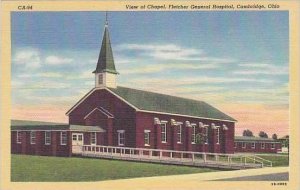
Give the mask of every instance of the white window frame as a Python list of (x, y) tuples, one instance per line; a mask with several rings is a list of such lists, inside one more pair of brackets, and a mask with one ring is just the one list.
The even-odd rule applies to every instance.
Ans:
[(178, 127), (177, 134), (177, 143), (180, 144), (182, 143), (182, 124), (180, 124), (176, 127)]
[(275, 149), (275, 143), (271, 143), (271, 149)]
[(22, 132), (20, 131), (16, 131), (16, 142), (17, 144), (21, 144), (22, 142)]
[(245, 149), (246, 147), (246, 142), (242, 142), (242, 148)]
[(90, 135), (90, 144), (92, 145), (96, 145), (97, 143), (97, 136), (96, 132), (91, 132)]
[(36, 144), (36, 131), (30, 131), (30, 144)]
[(209, 133), (209, 129), (207, 125), (206, 127), (204, 127), (205, 132), (205, 136), (206, 140), (205, 138), (205, 144), (208, 144), (209, 143), (209, 139), (208, 135)]
[(253, 141), (251, 144), (251, 149), (255, 149), (256, 145), (255, 141), (254, 143)]
[(167, 143), (167, 123), (161, 123), (161, 142), (163, 143)]
[[(125, 130), (120, 130), (116, 131), (118, 132), (118, 146), (124, 146), (125, 144)], [(121, 142), (122, 141), (124, 142)]]
[(148, 130), (144, 130), (144, 146), (150, 146), (150, 132), (152, 131)]
[(191, 125), (192, 129), (191, 142), (191, 144), (195, 144), (196, 142), (196, 125), (194, 124)]
[[(45, 145), (51, 145), (51, 131), (45, 131), (45, 136), (44, 134), (45, 138)], [(47, 137), (47, 134), (49, 134), (49, 137)], [(49, 140), (49, 142), (46, 141)]]
[(67, 132), (65, 131), (61, 131), (60, 134), (60, 145), (67, 145)]
[(220, 129), (218, 126), (216, 129), (216, 135), (217, 139), (216, 144), (220, 144)]
[(265, 143), (261, 143), (261, 149), (265, 149)]

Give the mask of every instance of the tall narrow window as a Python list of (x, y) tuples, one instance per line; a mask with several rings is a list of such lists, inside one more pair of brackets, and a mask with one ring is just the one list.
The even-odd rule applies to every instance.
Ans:
[(220, 128), (218, 128), (220, 127), (216, 128), (216, 144), (219, 144), (220, 142)]
[(118, 145), (121, 146), (125, 145), (125, 131), (123, 130), (119, 130), (118, 133)]
[(255, 149), (255, 143), (251, 143), (251, 148), (254, 149)]
[(275, 143), (271, 143), (271, 149), (275, 149)]
[(182, 124), (178, 125), (177, 138), (177, 143), (182, 143), (182, 125), (180, 125)]
[(242, 142), (242, 148), (246, 148), (246, 143), (244, 142)]
[(45, 131), (45, 145), (50, 145), (51, 143), (51, 131)]
[(167, 141), (167, 134), (166, 123), (162, 123), (161, 126), (161, 141), (162, 143), (166, 143)]
[(236, 141), (234, 144), (234, 148), (237, 148), (238, 143)]
[(60, 141), (61, 139), (60, 144), (63, 145), (67, 145), (67, 132), (64, 131), (60, 133)]
[(30, 134), (30, 144), (36, 144), (36, 132), (35, 131), (31, 131)]
[(192, 132), (191, 139), (192, 137), (191, 142), (193, 144), (195, 144), (196, 140), (195, 136), (196, 138), (196, 125), (192, 125)]
[(100, 74), (98, 76), (98, 84), (103, 84), (103, 76), (104, 75)]
[(261, 143), (261, 149), (265, 149), (265, 143)]
[(205, 144), (208, 144), (209, 140), (209, 134), (208, 127), (205, 127), (204, 130), (205, 140)]
[(16, 139), (18, 144), (21, 144), (22, 142), (22, 135), (21, 131), (17, 131), (17, 135)]
[(90, 132), (90, 144), (92, 145), (96, 145), (96, 132), (92, 132), (91, 134)]
[(149, 130), (145, 130), (144, 133), (144, 144), (145, 146), (149, 146), (150, 144), (150, 131)]

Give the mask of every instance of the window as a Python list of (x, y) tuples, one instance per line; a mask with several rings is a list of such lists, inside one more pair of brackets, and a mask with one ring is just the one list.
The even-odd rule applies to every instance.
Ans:
[(178, 125), (177, 138), (177, 143), (181, 143), (182, 141), (182, 125), (180, 125), (182, 124)]
[(192, 137), (191, 142), (193, 144), (195, 144), (196, 140), (196, 136), (195, 138), (196, 134), (196, 125), (192, 125), (192, 132), (191, 139)]
[(72, 140), (75, 141), (77, 140), (77, 135), (75, 134), (72, 135)]
[(265, 143), (261, 143), (261, 149), (265, 149)]
[(162, 143), (166, 143), (167, 141), (167, 134), (166, 123), (162, 123), (161, 126), (161, 141)]
[(205, 127), (204, 129), (205, 135), (205, 144), (208, 144), (209, 141), (208, 132), (209, 134), (208, 127)]
[(144, 133), (144, 145), (146, 146), (150, 146), (150, 130), (145, 130)]
[(219, 144), (220, 142), (220, 128), (218, 128), (220, 127), (216, 128), (216, 135), (217, 141), (216, 139), (216, 144)]
[(96, 145), (96, 132), (92, 132), (91, 134), (90, 132), (90, 144), (92, 145)]
[(235, 148), (237, 148), (238, 144), (239, 143), (235, 142), (234, 147)]
[(254, 149), (255, 149), (255, 143), (251, 143), (251, 148)]
[(275, 149), (275, 143), (271, 143), (271, 149)]
[(246, 148), (246, 143), (244, 142), (242, 142), (242, 148)]
[(22, 135), (21, 131), (17, 131), (17, 138), (16, 139), (18, 144), (21, 144), (22, 142)]
[[(61, 132), (60, 135), (61, 143), (60, 141), (61, 145), (66, 145), (67, 143), (67, 132), (63, 131), (65, 132)], [(74, 139), (74, 136), (73, 137)]]
[(118, 133), (118, 145), (121, 146), (125, 145), (125, 131), (123, 130), (119, 130)]
[(98, 84), (103, 84), (103, 76), (104, 75), (100, 74), (98, 76)]
[(45, 131), (45, 145), (50, 145), (51, 143), (51, 131)]
[(30, 144), (36, 144), (36, 132), (35, 131), (31, 131), (30, 134)]

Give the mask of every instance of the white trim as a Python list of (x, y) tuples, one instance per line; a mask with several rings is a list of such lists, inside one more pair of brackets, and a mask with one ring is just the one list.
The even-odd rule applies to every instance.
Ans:
[[(44, 136), (45, 140), (44, 138), (44, 144), (47, 145), (51, 145), (52, 138), (51, 140), (52, 136), (51, 131), (48, 130), (44, 132)], [(49, 136), (50, 140), (50, 143), (46, 142), (47, 137), (46, 136), (47, 133), (50, 134), (50, 138)]]
[[(61, 131), (60, 134), (60, 145), (67, 145), (68, 140), (67, 137), (67, 132), (65, 131)], [(62, 134), (65, 133), (66, 134), (65, 139), (66, 137), (66, 143), (63, 143), (62, 138), (63, 140), (63, 138)]]
[[(36, 131), (30, 131), (30, 144), (36, 144)], [(34, 133), (34, 137), (32, 136)], [(34, 138), (34, 143), (33, 141)]]
[[(125, 130), (120, 130), (116, 131), (118, 132), (118, 146), (124, 146), (125, 145)], [(121, 137), (120, 134), (123, 134), (124, 135), (123, 138), (123, 143), (119, 142), (121, 141)]]
[(216, 144), (220, 144), (220, 129), (218, 126), (216, 129), (216, 134), (217, 140)]
[[(271, 149), (275, 149), (276, 148), (275, 143), (269, 143), (271, 144)], [(273, 148), (272, 146), (273, 144), (274, 146)]]
[(169, 122), (165, 120), (161, 120), (161, 124), (166, 123), (167, 123)]
[[(144, 130), (144, 146), (150, 146), (150, 130)], [(146, 137), (145, 139), (146, 135), (147, 133), (147, 138)], [(146, 138), (147, 139), (147, 143), (146, 140)]]
[[(16, 132), (16, 142), (17, 144), (21, 144), (22, 142), (22, 134), (21, 131), (17, 130), (16, 129), (17, 134)], [(20, 135), (21, 141), (19, 141), (19, 133), (21, 133)]]
[[(95, 132), (90, 132), (90, 144), (92, 145), (96, 145), (97, 143), (97, 133)], [(96, 143), (92, 143), (92, 137), (93, 133), (95, 136), (95, 140), (94, 138), (95, 142)]]
[(110, 92), (118, 98), (127, 104), (138, 112), (153, 113), (169, 115), (178, 116), (194, 118), (205, 119), (213, 120), (218, 121), (223, 121), (235, 123), (236, 121), (221, 119), (212, 118), (204, 117), (193, 116), (181, 114), (177, 114), (164, 112), (151, 111), (138, 109), (138, 108), (131, 104), (127, 101), (121, 97), (119, 96), (109, 89), (105, 87), (95, 87), (76, 103), (66, 114), (67, 115), (69, 115), (74, 109), (78, 107), (78, 105), (82, 103), (87, 97), (95, 91), (98, 90), (102, 90), (102, 89), (106, 90)]
[[(104, 114), (105, 115), (109, 118), (114, 118), (114, 117), (109, 115), (103, 111), (98, 108), (95, 108), (87, 114), (84, 118), (85, 119), (95, 111), (97, 111), (97, 110)], [(101, 108), (105, 110), (105, 109), (101, 107)], [(107, 110), (107, 112), (108, 112), (108, 111)], [(111, 113), (111, 115), (112, 115), (112, 114)]]
[[(178, 127), (179, 130), (177, 130), (177, 144), (182, 144), (182, 124), (180, 124), (175, 127)], [(178, 136), (181, 138), (179, 140), (181, 141), (178, 141)]]
[[(265, 143), (261, 143), (261, 149), (265, 149)], [(262, 145), (263, 145), (263, 146), (262, 147)]]
[(246, 142), (242, 142), (242, 148), (245, 149), (247, 145)]
[(191, 140), (191, 144), (195, 144), (196, 142), (196, 123), (195, 125), (191, 124), (192, 129)]
[[(160, 125), (161, 129), (161, 143), (167, 143), (167, 127), (166, 123), (163, 123)], [(163, 129), (164, 127), (165, 131), (163, 132), (162, 128)], [(164, 141), (163, 138), (163, 136), (164, 137)], [(164, 136), (163, 135), (164, 133)]]
[(151, 132), (151, 130), (146, 130), (145, 128), (144, 132)]
[(175, 122), (178, 124), (176, 125), (182, 125), (184, 123), (182, 122), (177, 122), (179, 121)]
[[(255, 149), (256, 147), (256, 143), (254, 142), (251, 143), (251, 149)], [(254, 146), (252, 146), (253, 145), (254, 143)]]
[(211, 118), (205, 117), (193, 116), (181, 114), (177, 114), (165, 112), (161, 112), (153, 111), (144, 110), (136, 109), (137, 112), (153, 113), (160, 114), (168, 115), (177, 116), (187, 117), (191, 118), (206, 119), (218, 121), (223, 121), (227, 122), (236, 123), (237, 121), (228, 120), (222, 119)]

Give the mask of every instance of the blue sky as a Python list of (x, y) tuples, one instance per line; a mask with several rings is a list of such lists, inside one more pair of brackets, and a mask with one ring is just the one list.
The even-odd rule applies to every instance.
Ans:
[[(212, 105), (255, 104), (269, 107), (280, 107), (288, 110), (288, 80), (289, 44), (288, 11), (272, 11), (198, 12), (109, 12), (109, 28), (116, 67), (119, 73), (118, 80), (119, 85), (164, 93), (206, 101)], [(13, 12), (12, 19), (12, 104), (18, 106), (52, 104), (71, 106), (82, 96), (94, 86), (94, 77), (92, 72), (95, 68), (101, 44), (105, 17), (105, 12)]]

